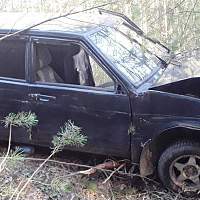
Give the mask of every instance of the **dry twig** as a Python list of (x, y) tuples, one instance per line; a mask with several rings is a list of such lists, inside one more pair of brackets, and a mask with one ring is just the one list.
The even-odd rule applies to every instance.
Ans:
[(71, 15), (78, 14), (84, 12), (85, 12), (99, 8), (104, 7), (108, 5), (114, 4), (118, 2), (119, 1), (113, 1), (111, 2), (102, 4), (95, 6), (85, 9), (77, 11), (71, 12), (71, 11), (66, 14), (62, 15), (61, 15), (47, 19), (33, 25), (27, 27), (21, 30), (19, 30), (13, 33), (9, 34), (6, 35), (0, 38), (0, 41), (4, 40), (22, 33), (28, 31), (30, 29), (45, 23), (51, 21), (64, 17), (70, 16)]
[(104, 185), (108, 180), (110, 180), (111, 177), (122, 168), (124, 167), (126, 163), (122, 163), (119, 167), (112, 172), (103, 182)]

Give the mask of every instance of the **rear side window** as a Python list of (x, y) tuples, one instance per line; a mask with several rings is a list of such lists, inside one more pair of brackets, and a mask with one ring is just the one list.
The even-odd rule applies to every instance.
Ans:
[(10, 78), (19, 79), (25, 79), (25, 42), (21, 41), (9, 40), (11, 41), (3, 40), (5, 41), (0, 41), (0, 77)]

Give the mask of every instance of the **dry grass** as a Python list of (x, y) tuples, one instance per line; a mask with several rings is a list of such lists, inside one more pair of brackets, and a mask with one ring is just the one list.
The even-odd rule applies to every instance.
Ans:
[[(131, 185), (131, 181), (129, 177), (123, 176), (116, 174), (107, 182), (104, 185), (103, 182), (110, 173), (99, 172), (91, 176), (73, 175), (73, 173), (83, 169), (77, 166), (70, 166), (58, 163), (48, 162), (37, 175), (21, 196), (21, 200), (58, 200), (122, 200), (171, 200), (183, 200), (184, 198), (179, 195), (162, 188), (160, 185), (155, 183), (155, 182), (143, 180), (135, 177), (133, 185)], [(0, 176), (0, 199), (3, 200), (9, 199), (20, 183), (23, 184), (39, 165), (41, 161), (21, 159), (22, 160), (14, 159), (12, 162), (8, 161), (4, 171)], [(81, 161), (70, 160), (71, 161), (82, 164), (89, 164)], [(69, 160), (64, 161), (69, 162)]]

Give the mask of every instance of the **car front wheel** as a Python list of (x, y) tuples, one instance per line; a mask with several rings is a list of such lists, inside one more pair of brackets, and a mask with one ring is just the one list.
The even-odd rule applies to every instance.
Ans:
[(178, 141), (167, 148), (161, 155), (158, 162), (158, 175), (163, 184), (168, 187), (178, 192), (198, 192), (200, 189), (200, 144), (196, 142), (190, 141)]

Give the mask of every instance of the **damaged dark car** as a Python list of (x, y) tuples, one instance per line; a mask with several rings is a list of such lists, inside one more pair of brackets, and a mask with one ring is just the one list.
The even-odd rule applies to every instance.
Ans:
[[(182, 68), (177, 69), (170, 64), (174, 54), (170, 50), (158, 41), (146, 36), (138, 26), (124, 15), (104, 10), (100, 10), (94, 19), (76, 15), (72, 15), (44, 23), (8, 38), (0, 41), (0, 116), (2, 120), (9, 112), (30, 111), (37, 115), (39, 122), (38, 126), (32, 129), (32, 141), (22, 128), (16, 128), (12, 141), (16, 143), (43, 146), (50, 146), (52, 138), (64, 122), (69, 119), (73, 120), (77, 125), (81, 127), (88, 138), (88, 143), (81, 150), (71, 146), (67, 149), (72, 150), (130, 159), (134, 163), (138, 163), (141, 175), (148, 176), (156, 173), (164, 185), (176, 191), (198, 191), (200, 187), (200, 111), (200, 92), (199, 87), (200, 77), (188, 76)], [(28, 19), (12, 13), (8, 18), (8, 14), (0, 13), (1, 20), (19, 18), (18, 22), (4, 23), (0, 25), (0, 37), (13, 33), (26, 27)], [(2, 125), (1, 129), (0, 140), (4, 141), (8, 139), (7, 131)]]

